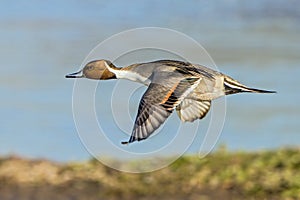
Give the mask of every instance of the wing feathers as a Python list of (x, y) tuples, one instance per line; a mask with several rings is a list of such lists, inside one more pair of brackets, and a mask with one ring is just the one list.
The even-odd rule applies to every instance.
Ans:
[(206, 100), (204, 101), (199, 101), (191, 99), (184, 99), (181, 103), (181, 104), (176, 107), (176, 110), (179, 117), (183, 122), (190, 121), (188, 122), (192, 122), (197, 119), (201, 119), (205, 117), (208, 112), (210, 108), (211, 101)]
[(138, 141), (148, 138), (155, 130), (161, 126), (170, 115), (174, 109), (189, 92), (192, 91), (191, 87), (194, 88), (194, 84), (198, 84), (200, 80), (199, 78), (187, 78), (176, 82), (172, 85), (153, 83), (150, 84), (147, 90), (143, 96), (140, 102), (139, 108), (132, 134), (128, 142), (122, 142), (122, 144), (125, 144), (133, 142), (137, 140)]

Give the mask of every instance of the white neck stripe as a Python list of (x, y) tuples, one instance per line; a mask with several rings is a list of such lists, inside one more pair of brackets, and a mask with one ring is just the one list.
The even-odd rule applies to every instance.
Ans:
[(135, 72), (129, 71), (128, 70), (114, 69), (111, 67), (105, 62), (105, 65), (107, 69), (111, 72), (115, 74), (117, 79), (125, 79), (130, 80), (135, 82), (139, 82), (144, 84), (146, 83), (147, 85), (148, 81), (147, 83), (147, 78), (146, 78)]

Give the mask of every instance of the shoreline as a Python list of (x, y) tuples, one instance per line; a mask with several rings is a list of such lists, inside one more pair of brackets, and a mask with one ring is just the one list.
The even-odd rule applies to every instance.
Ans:
[(133, 174), (118, 171), (107, 167), (93, 159), (87, 162), (61, 163), (54, 162), (43, 159), (32, 160), (14, 156), (0, 158), (0, 200), (14, 199), (29, 200), (41, 199), (45, 200), (56, 199), (127, 199), (138, 198), (147, 200), (160, 198), (169, 199), (270, 199), (300, 199), (300, 149), (294, 148), (259, 152), (229, 152), (224, 149), (220, 149), (200, 160), (197, 156), (183, 156), (168, 167), (151, 173)]

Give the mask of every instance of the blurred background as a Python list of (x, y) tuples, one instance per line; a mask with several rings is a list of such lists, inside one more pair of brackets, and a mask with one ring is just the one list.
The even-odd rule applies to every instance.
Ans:
[[(227, 115), (224, 128), (217, 145), (224, 144), (231, 151), (256, 151), (286, 147), (300, 147), (300, 127), (299, 123), (300, 111), (299, 101), (300, 69), (300, 2), (295, 0), (269, 0), (239, 1), (235, 0), (201, 1), (132, 1), (128, 2), (119, 0), (115, 1), (78, 0), (74, 1), (44, 1), (33, 0), (29, 1), (2, 1), (0, 8), (0, 62), (1, 66), (0, 81), (1, 101), (0, 136), (1, 140), (0, 155), (18, 155), (30, 158), (44, 158), (61, 162), (86, 160), (91, 157), (81, 143), (76, 131), (72, 113), (72, 97), (73, 81), (64, 79), (64, 75), (77, 70), (88, 53), (100, 42), (114, 34), (128, 29), (151, 26), (169, 28), (185, 33), (203, 45), (215, 62), (220, 71), (233, 77), (250, 86), (278, 91), (277, 95), (238, 95), (227, 98)], [(197, 142), (189, 148), (188, 153), (195, 153), (199, 149)], [(137, 99), (144, 91), (140, 90)], [(120, 106), (125, 103), (120, 100)], [(174, 124), (179, 121), (170, 121)]]

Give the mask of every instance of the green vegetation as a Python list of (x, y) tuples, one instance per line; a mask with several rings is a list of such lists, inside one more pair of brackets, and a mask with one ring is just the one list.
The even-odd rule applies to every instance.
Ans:
[(56, 164), (43, 160), (30, 161), (13, 157), (0, 159), (0, 199), (122, 199), (184, 199), (289, 199), (300, 199), (300, 149), (285, 149), (274, 151), (268, 151), (256, 153), (248, 153), (242, 152), (234, 153), (228, 152), (224, 149), (221, 149), (203, 159), (193, 156), (184, 156), (168, 167), (151, 173), (135, 174), (123, 173), (104, 166), (99, 162), (94, 160), (84, 163)]

